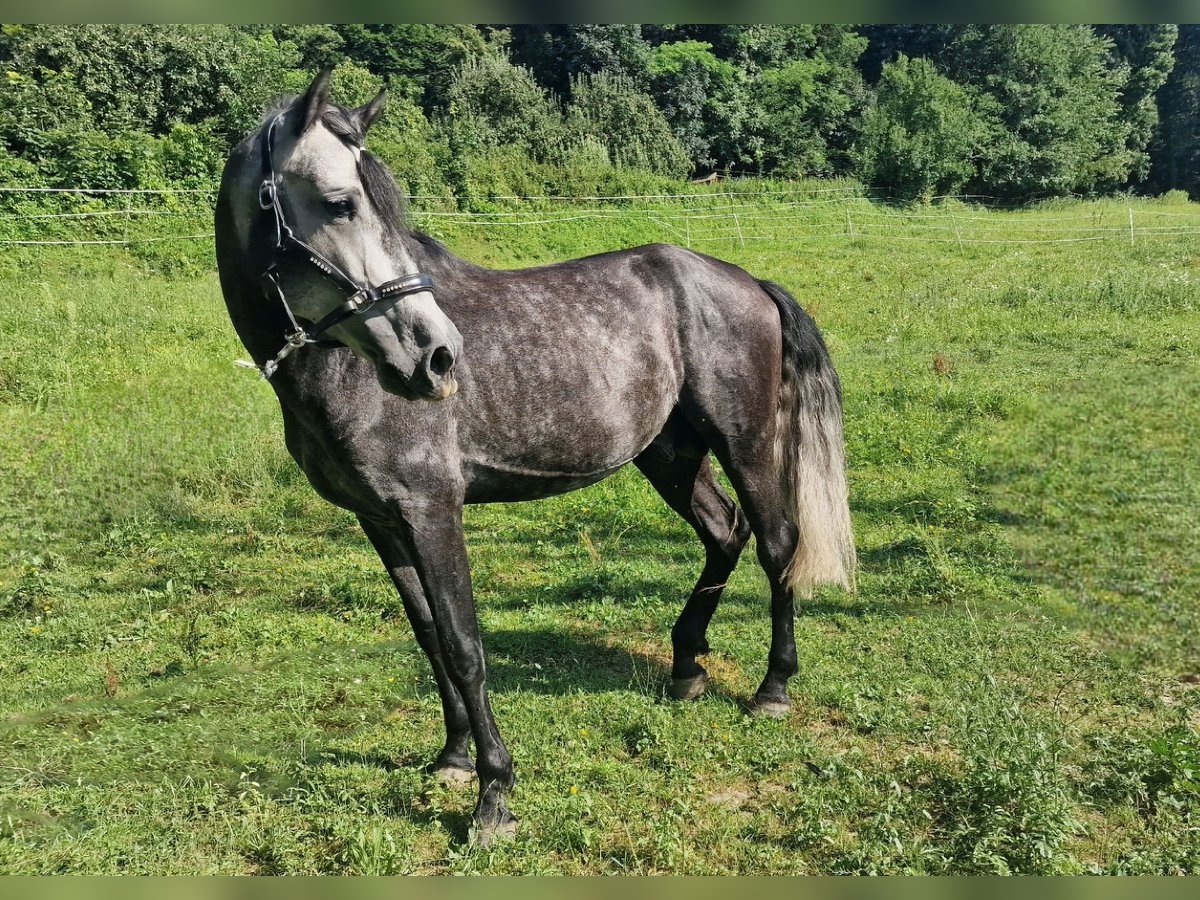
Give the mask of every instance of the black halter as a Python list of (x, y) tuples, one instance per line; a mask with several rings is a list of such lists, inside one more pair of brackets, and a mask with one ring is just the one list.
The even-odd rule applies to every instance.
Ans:
[[(273, 149), (275, 129), (283, 117), (282, 113), (275, 117), (263, 132), (260, 147), (263, 179), (259, 189), (259, 204), (261, 209), (271, 212), (274, 227), (273, 258), (260, 277), (264, 293), (269, 300), (276, 300), (281, 304), (293, 327), (293, 331), (285, 335), (285, 345), (274, 358), (259, 368), (264, 379), (269, 379), (278, 368), (279, 363), (295, 350), (307, 344), (338, 346), (340, 342), (319, 340), (321, 335), (345, 320), (366, 311), (381, 302), (390, 304), (405, 296), (432, 290), (433, 282), (430, 276), (417, 272), (374, 286), (360, 284), (334, 263), (297, 237), (287, 223), (279, 199), (279, 188), (273, 166)], [(288, 257), (310, 263), (349, 297), (307, 330), (300, 325), (288, 304), (279, 279), (279, 260)]]

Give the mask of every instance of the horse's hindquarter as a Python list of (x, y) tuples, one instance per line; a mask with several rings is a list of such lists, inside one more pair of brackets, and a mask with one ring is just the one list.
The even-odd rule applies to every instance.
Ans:
[(676, 297), (680, 285), (671, 265), (649, 247), (536, 269), (508, 272), (476, 272), (470, 279), (439, 293), (439, 300), (464, 335), (459, 394), (454, 401), (468, 502), (523, 499), (563, 492), (600, 480), (639, 454), (658, 435), (678, 400), (683, 382)]

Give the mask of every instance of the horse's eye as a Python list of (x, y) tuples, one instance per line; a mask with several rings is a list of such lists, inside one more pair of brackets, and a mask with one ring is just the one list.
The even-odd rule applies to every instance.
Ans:
[(351, 219), (354, 218), (355, 212), (354, 202), (350, 199), (346, 198), (327, 200), (324, 205), (331, 215), (337, 218)]

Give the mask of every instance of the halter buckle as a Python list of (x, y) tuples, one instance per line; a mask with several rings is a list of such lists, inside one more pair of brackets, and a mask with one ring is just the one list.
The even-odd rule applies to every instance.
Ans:
[(259, 191), (258, 200), (261, 209), (266, 210), (272, 209), (276, 205), (277, 195), (277, 189), (274, 181), (270, 179), (266, 179), (261, 183)]
[(379, 297), (372, 297), (372, 291), (368, 288), (361, 288), (350, 296), (347, 301), (352, 308), (355, 314), (360, 314), (368, 309), (378, 301)]

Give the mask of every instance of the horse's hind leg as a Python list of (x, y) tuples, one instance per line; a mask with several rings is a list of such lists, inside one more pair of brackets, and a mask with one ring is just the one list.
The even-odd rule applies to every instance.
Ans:
[(694, 699), (703, 693), (707, 677), (706, 671), (696, 660), (697, 655), (708, 651), (706, 632), (727, 581), (750, 534), (750, 528), (737, 506), (717, 482), (705, 451), (678, 456), (672, 447), (655, 444), (633, 461), (672, 509), (691, 525), (704, 545), (706, 556), (703, 570), (672, 631), (673, 655), (671, 695), (677, 699)]
[(379, 555), (398, 590), (419, 645), (429, 658), (439, 690), (447, 734), (446, 744), (435, 760), (433, 770), (442, 780), (452, 783), (466, 782), (474, 775), (474, 766), (469, 755), (471, 730), (467, 713), (460, 694), (450, 678), (445, 665), (433, 617), (416, 572), (408, 560), (401, 542), (385, 528), (360, 517), (360, 523)]
[(785, 716), (790, 708), (786, 682), (799, 670), (794, 634), (794, 593), (784, 573), (796, 549), (799, 532), (785, 514), (785, 502), (770, 440), (761, 434), (724, 443), (717, 441), (714, 451), (731, 481), (757, 541), (758, 557), (770, 584), (772, 633), (767, 672), (750, 705), (750, 711), (756, 715)]

